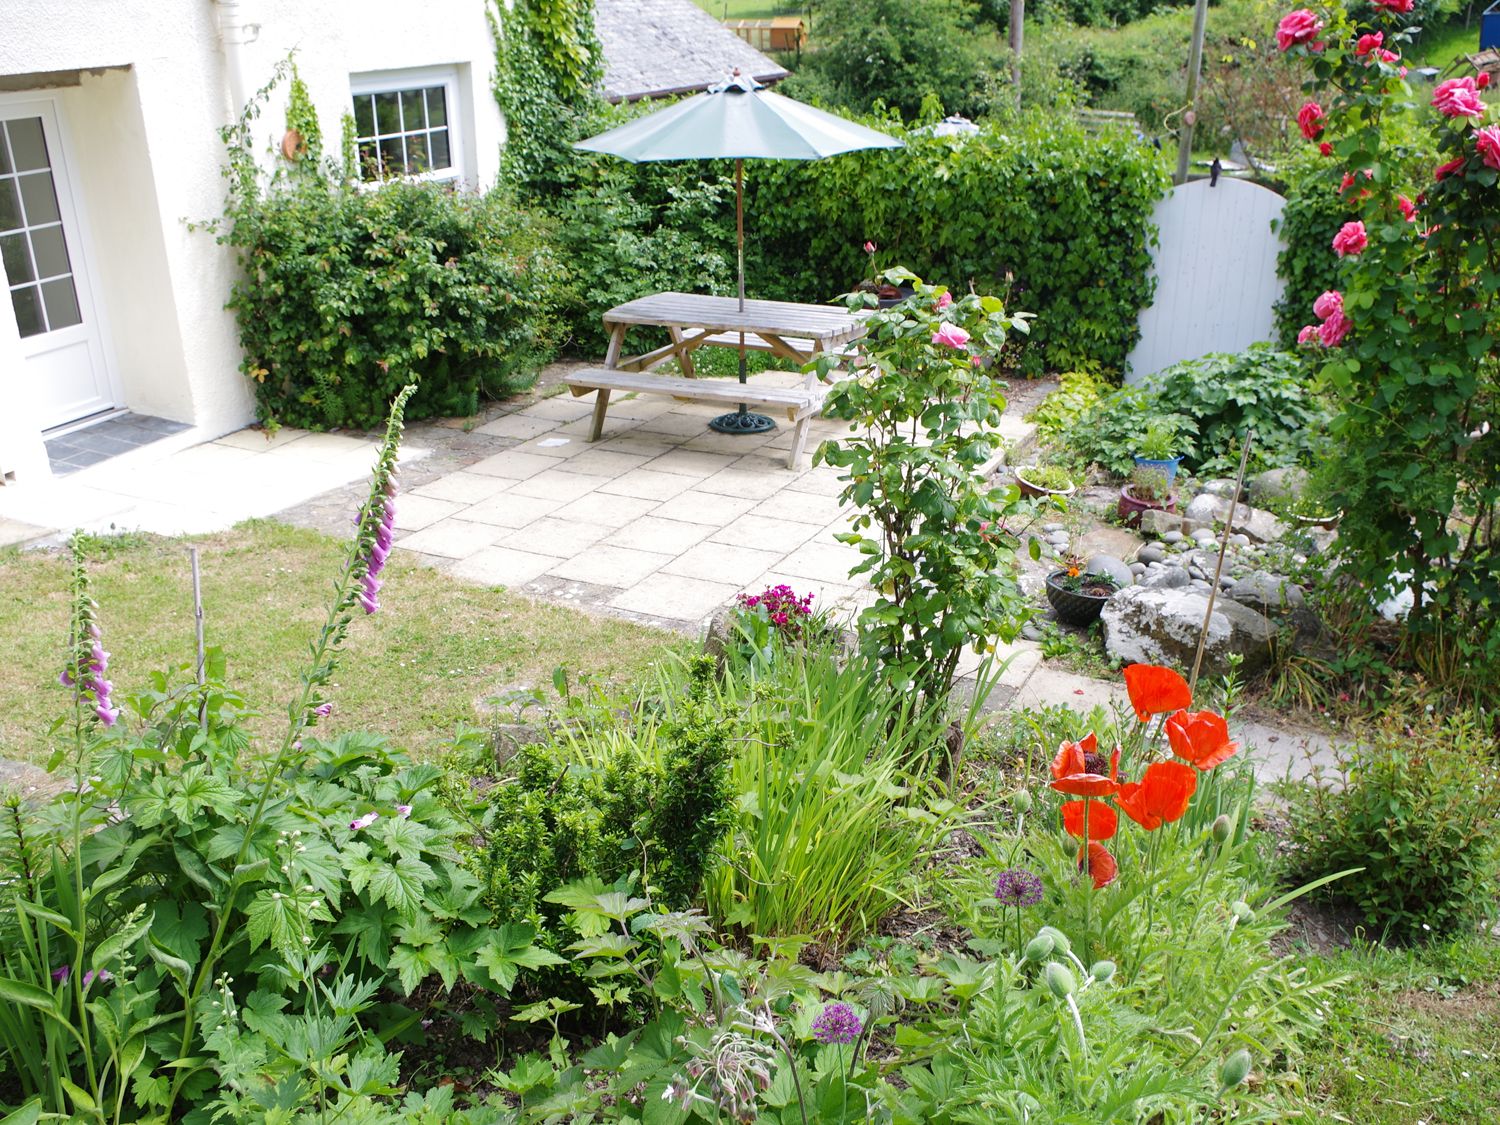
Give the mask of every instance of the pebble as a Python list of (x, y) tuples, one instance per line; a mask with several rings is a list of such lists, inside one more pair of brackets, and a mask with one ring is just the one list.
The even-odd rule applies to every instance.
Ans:
[(1238, 579), (1231, 575), (1222, 575), (1219, 580), (1219, 584), (1222, 589), (1228, 589), (1232, 587), (1237, 583)]
[(1065, 530), (1065, 524), (1053, 522), (1043, 525), (1042, 530), (1046, 533), (1051, 533), (1060, 532)]
[(1189, 565), (1188, 570), (1190, 575), (1195, 579), (1206, 581), (1207, 575), (1203, 569), (1195, 565)]
[(1175, 544), (1182, 542), (1184, 538), (1183, 533), (1177, 530), (1172, 530), (1163, 534), (1162, 539), (1164, 543)]
[(1137, 562), (1130, 565), (1129, 569), (1137, 578), (1148, 571), (1145, 563)]
[(1192, 539), (1200, 543), (1208, 543), (1215, 540), (1215, 536), (1213, 532), (1205, 528), (1200, 528), (1194, 530), (1191, 534)]
[(1067, 547), (1069, 543), (1069, 539), (1065, 534), (1057, 533), (1053, 533), (1046, 536), (1046, 542), (1051, 545), (1060, 549)]
[(1194, 579), (1191, 583), (1191, 588), (1202, 591), (1207, 591), (1211, 588), (1210, 584), (1206, 580), (1198, 579)]
[(1159, 547), (1153, 545), (1149, 545), (1140, 549), (1137, 555), (1138, 560), (1146, 563), (1157, 562), (1161, 561), (1165, 556), (1165, 552)]
[(1043, 635), (1038, 627), (1031, 622), (1027, 622), (1022, 628), (1021, 633), (1023, 637), (1034, 642), (1038, 642), (1043, 639)]
[(1242, 548), (1250, 546), (1251, 542), (1248, 536), (1238, 533), (1233, 535), (1229, 539), (1229, 543), (1234, 546)]

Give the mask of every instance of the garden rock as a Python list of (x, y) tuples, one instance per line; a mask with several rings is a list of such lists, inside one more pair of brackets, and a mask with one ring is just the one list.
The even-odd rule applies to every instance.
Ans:
[(1134, 578), (1131, 570), (1122, 560), (1106, 554), (1096, 554), (1088, 558), (1085, 568), (1088, 573), (1107, 575), (1113, 579), (1118, 587), (1123, 589), (1133, 584)]
[(1162, 567), (1150, 573), (1141, 581), (1140, 586), (1158, 589), (1184, 588), (1188, 586), (1192, 580), (1185, 570), (1179, 567)]
[(716, 670), (722, 675), (727, 660), (729, 651), (735, 642), (735, 621), (736, 605), (725, 605), (715, 612), (708, 625), (703, 644), (703, 653), (714, 660)]
[(1201, 486), (1201, 492), (1227, 499), (1233, 498), (1236, 494), (1236, 482), (1227, 478), (1215, 478), (1204, 482)]
[(1294, 609), (1305, 604), (1304, 590), (1296, 583), (1265, 571), (1254, 571), (1236, 582), (1229, 590), (1229, 596), (1236, 601), (1257, 610), (1273, 614), (1284, 609)]
[(1165, 552), (1159, 547), (1152, 545), (1148, 545), (1139, 551), (1137, 557), (1140, 561), (1145, 563), (1160, 562), (1165, 558)]
[[(1197, 590), (1153, 587), (1148, 583), (1119, 592), (1106, 603), (1102, 615), (1106, 651), (1110, 657), (1130, 663), (1164, 664), (1180, 668), (1191, 668), (1208, 606), (1206, 593)], [(1264, 617), (1232, 600), (1216, 601), (1205, 644), (1202, 671), (1210, 676), (1228, 673), (1231, 655), (1237, 654), (1244, 658), (1243, 670), (1251, 674), (1269, 664), (1275, 629)]]
[(1252, 504), (1262, 504), (1272, 500), (1295, 500), (1303, 497), (1309, 482), (1309, 473), (1299, 466), (1289, 466), (1259, 473), (1247, 480), (1246, 493)]
[[(1234, 530), (1248, 537), (1252, 542), (1265, 543), (1279, 540), (1286, 532), (1286, 525), (1271, 512), (1240, 503), (1235, 508), (1233, 523)], [(1210, 494), (1199, 494), (1189, 505), (1185, 514), (1191, 519), (1207, 523), (1224, 523), (1229, 517), (1230, 501)]]
[(519, 723), (501, 723), (492, 728), (493, 744), (497, 766), (502, 766), (524, 746), (537, 744), (545, 741), (549, 735), (545, 727)]
[(1204, 492), (1189, 502), (1183, 513), (1186, 518), (1203, 523), (1210, 523), (1223, 518), (1227, 511), (1229, 502), (1223, 498)]

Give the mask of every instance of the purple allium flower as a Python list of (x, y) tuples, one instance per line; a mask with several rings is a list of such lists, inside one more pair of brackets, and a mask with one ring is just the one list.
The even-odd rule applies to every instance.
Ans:
[(1012, 868), (1001, 873), (996, 882), (995, 896), (1002, 906), (1028, 907), (1036, 905), (1042, 901), (1044, 886), (1042, 879), (1031, 871), (1021, 868)]
[(863, 1031), (863, 1023), (852, 1007), (842, 1002), (834, 1002), (826, 1005), (811, 1025), (813, 1034), (818, 1042), (826, 1044), (847, 1044), (855, 1042)]
[(361, 816), (350, 822), (349, 827), (351, 831), (360, 831), (372, 825), (378, 818), (379, 814), (375, 811), (371, 811)]
[(395, 806), (395, 813), (399, 819), (406, 819), (410, 817), (413, 808), (408, 804), (399, 804)]

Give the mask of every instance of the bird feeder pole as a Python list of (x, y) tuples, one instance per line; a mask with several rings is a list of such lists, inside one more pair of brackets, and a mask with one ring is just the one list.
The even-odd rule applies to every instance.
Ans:
[(1179, 136), (1179, 148), (1174, 184), (1182, 184), (1187, 181), (1190, 165), (1205, 33), (1207, 0), (1196, 0), (1187, 78), (1187, 108), (1183, 115)]

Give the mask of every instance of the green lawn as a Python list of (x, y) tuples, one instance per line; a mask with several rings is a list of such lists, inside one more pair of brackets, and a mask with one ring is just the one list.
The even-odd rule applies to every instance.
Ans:
[(1436, 26), (1424, 33), (1409, 53), (1409, 57), (1415, 65), (1437, 67), (1440, 71), (1459, 56), (1477, 52), (1479, 48), (1479, 18), (1476, 10), (1475, 17), (1466, 28), (1462, 15), (1445, 24)]
[[(510, 690), (550, 686), (556, 666), (628, 680), (683, 640), (670, 634), (450, 579), (436, 570), (402, 561), (398, 552), (387, 566), (381, 613), (356, 620), (330, 697), (336, 706), (328, 728), (375, 730), (420, 755), (437, 750), (459, 722), (485, 723), (487, 699)], [(331, 582), (341, 564), (343, 546), (325, 535), (259, 520), (222, 534), (199, 538), (207, 643), (227, 650), (230, 682), (264, 713), (253, 725), (263, 731), (279, 729), (315, 631), (324, 618)], [(0, 719), (0, 756), (40, 762), (47, 757), (46, 729), (67, 703), (57, 683), (67, 632), (69, 568), (60, 553), (0, 551)], [(189, 662), (195, 647), (187, 541), (132, 536), (100, 544), (89, 570), (117, 694), (142, 690), (152, 670)]]
[(789, 0), (694, 0), (697, 4), (718, 19), (767, 19), (777, 16), (800, 15), (806, 18), (807, 4)]

